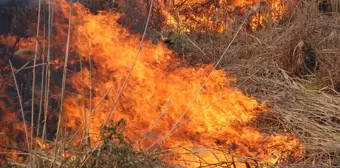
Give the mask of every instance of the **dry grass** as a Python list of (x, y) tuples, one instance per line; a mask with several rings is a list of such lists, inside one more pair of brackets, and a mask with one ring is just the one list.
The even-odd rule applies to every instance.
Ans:
[[(289, 167), (332, 166), (340, 165), (340, 98), (338, 94), (340, 82), (340, 48), (339, 43), (340, 37), (338, 33), (340, 32), (339, 21), (340, 17), (337, 12), (330, 15), (321, 14), (318, 9), (317, 1), (301, 1), (295, 6), (291, 6), (289, 19), (281, 23), (269, 23), (262, 29), (256, 32), (242, 31), (228, 51), (219, 68), (224, 68), (232, 75), (237, 77), (238, 81), (235, 85), (241, 83), (259, 69), (255, 76), (239, 87), (250, 95), (256, 97), (260, 100), (266, 101), (272, 112), (264, 116), (260, 116), (258, 122), (253, 123), (259, 128), (268, 133), (290, 132), (297, 136), (305, 146), (305, 156), (299, 159), (296, 164), (284, 165)], [(191, 33), (186, 36), (175, 34), (167, 34), (172, 43), (171, 47), (184, 55), (184, 59), (189, 60), (190, 64), (209, 63), (216, 62), (237, 29), (231, 29), (223, 34), (213, 34)], [(296, 53), (298, 45), (302, 42), (309, 46), (310, 50), (301, 49), (302, 57), (307, 54), (315, 54), (317, 63), (313, 72), (306, 72), (303, 64), (299, 63), (301, 56)]]

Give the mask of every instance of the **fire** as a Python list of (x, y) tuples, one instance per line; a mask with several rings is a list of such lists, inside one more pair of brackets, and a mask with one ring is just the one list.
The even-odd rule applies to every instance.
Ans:
[[(257, 116), (269, 111), (264, 103), (260, 103), (253, 98), (246, 96), (239, 90), (230, 86), (236, 79), (229, 77), (225, 70), (214, 70), (212, 65), (187, 66), (177, 58), (175, 53), (163, 44), (154, 45), (149, 41), (144, 42), (137, 61), (125, 88), (116, 106), (113, 105), (135, 59), (141, 36), (133, 34), (116, 22), (122, 14), (107, 12), (100, 12), (95, 15), (90, 13), (79, 3), (73, 4), (71, 43), (70, 51), (73, 57), (80, 56), (87, 64), (92, 61), (92, 76), (88, 66), (83, 66), (82, 71), (73, 73), (68, 76), (68, 83), (73, 87), (67, 91), (64, 104), (63, 127), (71, 132), (77, 132), (80, 128), (81, 132), (88, 132), (92, 143), (94, 147), (101, 143), (100, 130), (113, 109), (112, 121), (124, 119), (128, 122), (124, 132), (127, 138), (134, 140), (143, 149), (151, 151), (160, 145), (162, 149), (170, 149), (180, 157), (173, 160), (189, 167), (198, 165), (203, 160), (208, 163), (225, 162), (232, 160), (236, 165), (245, 166), (244, 161), (251, 157), (259, 163), (273, 163), (291, 156), (298, 157), (302, 155), (300, 147), (302, 146), (298, 139), (290, 135), (273, 135), (264, 133), (251, 125)], [(68, 17), (69, 8), (66, 2), (60, 0), (55, 15), (56, 36), (53, 42), (53, 48), (58, 49), (59, 45), (63, 45), (67, 35), (67, 27), (64, 20)], [(179, 22), (192, 20), (213, 25), (214, 21), (206, 17), (214, 11), (216, 7), (207, 8), (208, 12), (201, 12), (202, 16), (193, 16), (187, 19), (188, 13), (179, 13)], [(58, 68), (64, 65), (60, 56), (52, 61)], [(253, 4), (255, 1), (230, 1), (236, 5)], [(205, 86), (191, 105), (191, 101), (195, 98), (205, 80), (211, 75)], [(218, 29), (224, 30), (228, 21), (224, 21)], [(46, 144), (37, 140), (39, 147), (48, 148)], [(219, 10), (224, 9), (222, 2), (216, 1)], [(179, 154), (190, 150), (189, 154), (183, 155)], [(78, 133), (77, 140), (81, 138), (82, 133)], [(199, 25), (192, 25), (199, 30)], [(190, 32), (192, 28), (184, 28)], [(190, 7), (187, 3), (185, 9)], [(170, 134), (169, 131), (176, 126)], [(174, 18), (170, 16), (168, 21)], [(165, 141), (156, 143), (162, 139)], [(76, 139), (73, 144), (77, 145)], [(178, 120), (183, 115), (182, 120)]]
[(264, 26), (263, 25), (269, 21), (278, 21), (283, 19), (283, 15), (285, 8), (286, 7), (284, 3), (280, 1), (271, 1), (267, 4), (267, 8), (261, 9), (261, 6), (258, 11), (258, 12), (254, 14), (251, 18), (251, 20), (250, 24), (251, 30), (255, 31), (260, 28)]
[(250, 20), (249, 25), (250, 29), (254, 31), (265, 25), (268, 20), (277, 21), (281, 19), (284, 12), (285, 4), (283, 0), (268, 0), (264, 1), (260, 0), (238, 0), (226, 1), (218, 0), (214, 1), (208, 0), (203, 1), (201, 0), (191, 0), (187, 1), (176, 0), (161, 4), (161, 13), (165, 16), (167, 24), (166, 25), (172, 29), (182, 32), (203, 31), (224, 32), (235, 22), (235, 16), (245, 16), (249, 11), (250, 15)]
[[(27, 155), (27, 145), (25, 137), (25, 128), (24, 122), (20, 121), (22, 117), (21, 111), (17, 108), (19, 99), (18, 101), (16, 90), (12, 90), (11, 86), (15, 86), (14, 82), (9, 79), (12, 79), (11, 69), (8, 63), (8, 56), (4, 48), (0, 48), (0, 113), (0, 166), (6, 164), (5, 157), (14, 160), (20, 163), (24, 161), (24, 155)], [(33, 37), (20, 39), (15, 36), (11, 35), (6, 36), (0, 35), (0, 45), (5, 45), (8, 47), (14, 47), (18, 50), (25, 49), (34, 49), (35, 41)], [(27, 130), (29, 135), (31, 131), (29, 127)], [(13, 95), (14, 93), (15, 97), (11, 97), (8, 95)]]
[[(87, 62), (90, 55), (93, 62), (93, 74), (91, 80), (89, 68), (83, 68), (83, 72), (77, 72), (67, 81), (72, 84), (76, 92), (68, 95), (64, 103), (65, 113), (63, 120), (63, 126), (73, 132), (80, 128), (84, 131), (88, 130), (93, 146), (100, 142), (100, 130), (110, 113), (118, 93), (135, 59), (141, 36), (130, 34), (128, 30), (122, 27), (116, 22), (120, 15), (115, 13), (101, 12), (96, 15), (89, 13), (79, 4), (73, 4), (75, 12), (73, 16), (73, 36), (77, 36), (77, 41), (72, 42), (72, 48)], [(301, 155), (301, 151), (297, 148), (301, 145), (297, 139), (292, 136), (284, 135), (268, 135), (253, 127), (251, 123), (259, 114), (268, 112), (265, 105), (258, 102), (253, 98), (245, 96), (242, 92), (229, 85), (236, 80), (227, 76), (225, 70), (215, 70), (203, 90), (185, 114), (179, 125), (162, 144), (163, 148), (170, 148), (182, 146), (186, 146), (193, 149), (198, 146), (207, 146), (227, 152), (231, 151), (237, 154), (256, 158), (263, 162), (273, 163), (289, 155), (297, 156)], [(125, 131), (126, 136), (138, 143), (146, 136), (146, 140), (140, 145), (144, 149), (151, 149), (152, 144), (168, 133), (186, 109), (202, 85), (207, 79), (212, 69), (212, 65), (201, 65), (192, 67), (184, 66), (174, 53), (162, 44), (154, 45), (149, 41), (145, 41), (136, 64), (124, 90), (118, 104), (114, 107), (112, 120), (117, 121), (122, 118), (126, 120), (128, 124)], [(211, 153), (212, 149), (199, 155), (206, 160), (216, 162), (216, 158)], [(63, 14), (66, 18), (68, 12), (67, 5), (63, 4)], [(88, 100), (90, 96), (88, 90), (92, 87), (92, 100)], [(190, 158), (197, 161), (200, 159), (193, 154)], [(85, 22), (76, 22), (82, 18)], [(181, 160), (190, 157), (184, 155)], [(222, 158), (230, 159), (232, 155)], [(150, 130), (156, 121), (155, 127)], [(88, 107), (91, 101), (92, 107)], [(182, 148), (182, 152), (186, 150)]]
[[(18, 122), (17, 119), (17, 114), (13, 108), (9, 107), (9, 104), (13, 104), (15, 102), (12, 102), (10, 98), (6, 95), (6, 91), (8, 88), (5, 81), (4, 83), (3, 83), (1, 83), (0, 96), (0, 120), (1, 118), (0, 127), (0, 165), (4, 165), (5, 161), (3, 157), (6, 157), (11, 159), (15, 159), (19, 161), (23, 161), (24, 157), (23, 156), (18, 154), (20, 152), (16, 149), (19, 149), (24, 146), (25, 146), (24, 141), (25, 143), (24, 134), (25, 136), (24, 125), (22, 122)], [(0, 81), (2, 81), (6, 78), (0, 74)], [(0, 69), (5, 71), (7, 69)]]

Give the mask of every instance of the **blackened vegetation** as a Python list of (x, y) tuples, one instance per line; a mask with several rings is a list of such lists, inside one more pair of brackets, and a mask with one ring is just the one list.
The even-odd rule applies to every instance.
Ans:
[[(125, 27), (128, 27), (131, 31), (133, 33), (140, 33), (144, 31), (146, 21), (147, 21), (149, 11), (151, 4), (152, 3), (148, 0), (120, 0), (122, 1), (118, 4), (121, 4), (120, 9), (120, 11), (125, 14), (117, 21), (120, 23)], [(161, 2), (159, 1), (154, 1), (152, 5), (152, 11), (151, 13), (149, 25), (148, 25), (150, 29), (154, 29), (158, 31), (160, 31), (162, 27), (165, 22), (165, 18), (161, 13), (160, 8)]]
[(301, 40), (297, 42), (294, 42), (296, 41), (291, 42), (290, 49), (291, 47), (290, 51), (287, 52), (287, 56), (284, 58), (282, 58), (283, 63), (284, 61), (285, 68), (293, 74), (302, 77), (306, 75), (309, 75), (314, 73), (317, 68), (317, 60), (315, 50), (311, 43)]
[(305, 43), (305, 46), (303, 48), (303, 53), (304, 51), (303, 57), (304, 67), (304, 71), (309, 74), (314, 73), (317, 68), (317, 61), (315, 49), (308, 43)]
[[(46, 93), (41, 91), (42, 87), (41, 82), (44, 71), (42, 66), (36, 66), (36, 73), (35, 98), (36, 99), (32, 100), (32, 89), (33, 75), (32, 69), (34, 52), (30, 51), (24, 51), (30, 58), (27, 59), (20, 56), (11, 53), (7, 51), (15, 50), (13, 46), (6, 46), (2, 44), (0, 47), (0, 58), (3, 63), (1, 66), (1, 74), (4, 76), (0, 82), (0, 86), (7, 89), (3, 93), (4, 95), (0, 98), (2, 102), (7, 102), (6, 105), (17, 111), (16, 116), (22, 120), (23, 120), (20, 109), (19, 100), (17, 93), (16, 87), (13, 81), (12, 72), (9, 65), (9, 61), (12, 62), (22, 103), (24, 111), (25, 118), (27, 123), (31, 123), (31, 111), (32, 101), (34, 102), (34, 114), (35, 122), (34, 120), (33, 130), (37, 130), (37, 127), (43, 128), (44, 123), (43, 120), (44, 116), (44, 112), (41, 112), (41, 121), (38, 122), (39, 115), (39, 111), (44, 110), (44, 100), (40, 103), (41, 93)], [(51, 95), (49, 99), (49, 104), (47, 116), (47, 124), (46, 134), (48, 139), (53, 139), (56, 132), (55, 128), (56, 124), (56, 117), (53, 117), (58, 110), (58, 101), (55, 96), (55, 91), (51, 89)], [(38, 133), (34, 131), (34, 135), (42, 136), (42, 130), (41, 128)], [(51, 84), (55, 83), (55, 80), (60, 80), (53, 77), (51, 79)], [(38, 60), (38, 64), (42, 63)]]
[(83, 4), (84, 6), (90, 10), (90, 12), (95, 13), (95, 15), (98, 11), (105, 10), (117, 10), (118, 8), (118, 2), (115, 0), (80, 0), (79, 2)]
[[(129, 28), (132, 33), (140, 33), (144, 31), (145, 24), (147, 19), (150, 7), (151, 4), (149, 0), (79, 0), (85, 7), (89, 9), (91, 13), (96, 14), (100, 11), (113, 11), (123, 13), (122, 17), (117, 21), (125, 27)], [(164, 22), (164, 18), (161, 14), (159, 6), (159, 2), (155, 0), (153, 3), (153, 9), (151, 17), (149, 24), (149, 27), (153, 29), (160, 30), (161, 26)]]
[(335, 13), (338, 13), (339, 15), (340, 9), (340, 1), (338, 0), (321, 0), (320, 2), (319, 0), (318, 7), (320, 12), (326, 14), (331, 15)]
[(28, 29), (31, 23), (35, 23), (36, 21), (36, 15), (37, 11), (35, 8), (23, 6), (21, 5), (13, 5), (15, 6), (7, 7), (1, 7), (0, 5), (0, 19), (1, 23), (0, 30), (0, 34), (5, 35), (10, 33), (22, 37), (26, 37), (30, 36), (27, 32)]
[[(51, 74), (48, 101), (47, 105), (45, 100), (46, 78), (47, 74), (46, 69), (47, 64), (42, 61), (40, 53), (38, 53), (36, 70), (34, 100), (32, 100), (33, 66), (33, 60), (35, 52), (31, 50), (19, 50), (17, 46), (7, 46), (3, 44), (0, 44), (0, 65), (1, 73), (4, 77), (0, 82), (0, 87), (6, 88), (4, 96), (0, 98), (2, 102), (8, 102), (7, 105), (13, 107), (17, 112), (16, 116), (22, 120), (22, 117), (16, 87), (13, 81), (12, 72), (9, 66), (9, 61), (12, 62), (24, 110), (24, 113), (27, 123), (31, 123), (32, 107), (32, 101), (34, 102), (34, 121), (33, 130), (37, 130), (39, 124), (39, 128), (38, 132), (34, 131), (34, 136), (41, 136), (43, 132), (44, 120), (45, 116), (44, 109), (47, 109), (46, 118), (47, 118), (46, 125), (46, 138), (50, 140), (55, 138), (57, 119), (57, 113), (59, 112), (60, 102), (60, 89), (63, 73), (62, 66), (55, 64), (52, 62), (50, 70)], [(73, 57), (70, 61), (67, 69), (72, 72), (80, 72), (80, 62), (74, 58), (75, 53), (71, 53)], [(83, 62), (83, 66), (89, 66), (87, 62)], [(51, 56), (53, 60), (59, 56)], [(17, 51), (13, 53), (8, 51)], [(41, 120), (37, 121), (39, 117)]]
[[(14, 44), (0, 44), (0, 72), (4, 77), (0, 82), (0, 86), (3, 88), (7, 88), (4, 96), (5, 98), (0, 97), (0, 99), (10, 103), (8, 105), (16, 109), (18, 118), (22, 119), (18, 97), (15, 85), (14, 84), (11, 70), (9, 66), (9, 61), (11, 61), (15, 72), (21, 98), (23, 105), (25, 118), (27, 123), (31, 123), (31, 111), (32, 101), (34, 102), (34, 121), (33, 130), (37, 130), (38, 124), (40, 129), (38, 132), (34, 131), (35, 136), (41, 137), (43, 129), (45, 114), (43, 109), (47, 109), (46, 138), (51, 140), (55, 137), (57, 120), (56, 114), (59, 112), (60, 102), (60, 89), (62, 76), (63, 58), (64, 50), (65, 44), (62, 43), (51, 46), (51, 72), (48, 102), (48, 107), (45, 107), (46, 72), (46, 44), (38, 43), (38, 48), (35, 84), (35, 99), (32, 100), (33, 62), (35, 51), (28, 49), (19, 49), (19, 44), (21, 40), (36, 36), (37, 15), (38, 9), (27, 6), (17, 5), (13, 5), (8, 7), (0, 7), (0, 35), (6, 36), (12, 36), (16, 38)], [(69, 71), (80, 71), (80, 63), (78, 53), (70, 53)], [(42, 3), (41, 21), (40, 26), (45, 28), (47, 31), (48, 19), (48, 9), (45, 3)], [(40, 37), (47, 37), (46, 33), (44, 36), (43, 32), (47, 33), (41, 28), (40, 31)], [(52, 38), (57, 37), (58, 34), (52, 30)], [(88, 63), (83, 62), (83, 66), (88, 66)], [(57, 59), (59, 59), (58, 63), (54, 62)], [(45, 49), (45, 53), (42, 52), (44, 47)], [(41, 120), (37, 121), (39, 117)], [(45, 79), (43, 80), (43, 75)]]
[(0, 34), (8, 34), (6, 33), (10, 32), (12, 21), (12, 17), (4, 8), (0, 8), (0, 17), (1, 23), (0, 30)]

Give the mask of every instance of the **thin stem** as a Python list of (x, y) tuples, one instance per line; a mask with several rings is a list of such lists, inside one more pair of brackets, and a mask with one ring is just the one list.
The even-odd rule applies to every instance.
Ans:
[[(23, 121), (25, 133), (26, 140), (28, 151), (29, 154), (30, 152), (30, 146), (29, 142), (28, 131), (27, 127), (26, 122), (24, 111), (22, 103), (22, 101), (19, 89), (16, 78), (13, 68), (11, 60), (9, 60), (10, 68), (11, 66), (12, 75), (14, 80), (17, 93), (18, 97), (21, 110)], [(30, 158), (32, 158), (31, 154), (30, 153)]]
[[(35, 97), (35, 89), (36, 71), (36, 62), (38, 51), (38, 42), (39, 36), (40, 20), (41, 2), (41, 0), (39, 0), (38, 7), (38, 18), (36, 40), (35, 52), (33, 64), (33, 73), (32, 90), (31, 114), (31, 125), (32, 129), (31, 134), (31, 146), (30, 150), (32, 150), (33, 138), (34, 116), (34, 109), (35, 105), (34, 101)], [(31, 166), (33, 166), (32, 164)]]
[(48, 17), (48, 41), (47, 58), (46, 75), (45, 88), (45, 92), (44, 111), (44, 124), (43, 129), (42, 140), (45, 140), (46, 136), (47, 117), (48, 110), (49, 104), (49, 97), (50, 81), (51, 71), (50, 67), (51, 61), (51, 53), (50, 49), (51, 45), (51, 37), (53, 21), (53, 10), (52, 1), (54, 0), (49, 0), (49, 4), (48, 9), (49, 12)]
[(60, 113), (59, 113), (57, 129), (56, 138), (55, 142), (56, 142), (55, 148), (54, 151), (53, 164), (52, 168), (55, 165), (58, 148), (58, 144), (59, 134), (61, 130), (62, 117), (64, 108), (63, 107), (65, 95), (65, 88), (67, 72), (67, 68), (69, 56), (70, 41), (71, 31), (72, 13), (72, 0), (70, 0), (69, 3), (69, 18), (68, 29), (68, 33), (67, 40), (65, 57), (64, 64), (63, 75), (62, 82), (61, 101)]

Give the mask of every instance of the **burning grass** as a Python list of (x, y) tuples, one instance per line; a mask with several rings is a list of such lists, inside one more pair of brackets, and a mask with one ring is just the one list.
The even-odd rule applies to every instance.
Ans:
[[(315, 165), (322, 167), (339, 165), (339, 118), (340, 100), (338, 96), (339, 74), (339, 57), (338, 34), (339, 30), (338, 23), (339, 16), (335, 13), (329, 15), (321, 14), (317, 8), (317, 1), (301, 1), (294, 7), (294, 11), (287, 22), (279, 24), (267, 24), (265, 28), (255, 32), (242, 31), (234, 43), (227, 52), (227, 57), (223, 59), (220, 68), (224, 68), (231, 74), (236, 76), (238, 80), (237, 85), (247, 93), (267, 102), (273, 112), (262, 116), (255, 124), (264, 131), (274, 133), (291, 132), (299, 137), (305, 146), (305, 156), (293, 164), (284, 165), (295, 167), (308, 167)], [(193, 63), (204, 63), (215, 62), (224, 50), (226, 44), (232, 37), (234, 30), (230, 30), (223, 35), (210, 34), (206, 35), (192, 33), (186, 36), (177, 35), (169, 37), (174, 39), (172, 45), (177, 51), (185, 53), (183, 57)], [(316, 63), (312, 72), (306, 72), (303, 64), (298, 63), (304, 56), (315, 55)], [(310, 46), (311, 50), (298, 47), (302, 41)], [(195, 43), (194, 47), (191, 41)]]
[[(154, 167), (179, 166), (171, 163), (179, 163), (183, 166), (210, 167), (264, 167), (277, 166), (286, 167), (335, 166), (339, 164), (339, 122), (340, 100), (337, 93), (339, 83), (338, 56), (337, 15), (326, 16), (319, 13), (313, 1), (300, 1), (291, 7), (286, 6), (289, 17), (283, 22), (265, 22), (258, 31), (251, 32), (243, 27), (237, 28), (247, 15), (236, 21), (224, 33), (194, 32), (168, 32), (162, 35), (168, 38), (169, 46), (178, 52), (177, 56), (162, 44), (155, 45), (148, 41), (142, 43), (143, 49), (137, 49), (141, 37), (133, 34), (115, 22), (120, 15), (102, 11), (97, 15), (89, 14), (80, 4), (74, 5), (72, 26), (69, 30), (65, 21), (70, 13), (65, 2), (61, 1), (63, 8), (55, 8), (58, 12), (55, 19), (56, 30), (51, 51), (56, 53), (51, 56), (52, 62), (51, 66), (59, 72), (63, 64), (59, 56), (68, 51), (64, 45), (68, 44), (71, 53), (69, 67), (74, 67), (72, 71), (68, 71), (65, 99), (59, 106), (65, 107), (60, 115), (63, 122), (60, 127), (57, 141), (44, 141), (37, 137), (31, 150), (23, 143), (9, 149), (0, 146), (5, 157), (15, 159), (7, 162), (19, 166), (32, 164), (37, 167), (45, 167), (51, 164), (66, 167)], [(6, 121), (15, 123), (13, 118), (16, 114), (5, 108), (1, 100), (4, 115), (0, 118), (12, 117)], [(59, 99), (64, 93), (57, 88), (49, 93)], [(132, 64), (136, 70), (131, 74), (129, 83), (125, 84), (124, 76), (128, 76)], [(45, 105), (43, 118), (51, 115), (50, 105)], [(7, 135), (9, 131), (19, 132), (19, 128), (0, 129)], [(140, 52), (140, 59), (133, 65), (135, 56)], [(197, 88), (204, 96), (195, 97)], [(111, 119), (115, 121), (107, 126), (101, 126)], [(215, 67), (200, 64), (220, 63)], [(1, 64), (4, 69), (11, 71), (10, 67)], [(236, 76), (237, 82), (233, 83), (234, 79), (229, 76)], [(119, 103), (114, 100), (121, 95)], [(6, 138), (6, 145), (12, 143)], [(38, 85), (43, 91), (44, 85)], [(8, 78), (0, 76), (3, 81)], [(56, 80), (55, 86), (60, 85)], [(239, 91), (243, 90), (248, 96)], [(195, 101), (190, 103), (193, 96)], [(68, 35), (69, 31), (75, 34)], [(200, 114), (203, 107), (204, 113)], [(265, 105), (259, 102), (265, 101)], [(1, 93), (6, 95), (5, 90)], [(221, 98), (220, 102), (214, 103)]]

